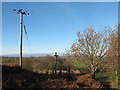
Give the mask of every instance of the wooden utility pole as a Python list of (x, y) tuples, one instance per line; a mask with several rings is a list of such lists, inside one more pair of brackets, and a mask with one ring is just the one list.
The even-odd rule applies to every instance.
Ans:
[(20, 13), (20, 58), (19, 62), (21, 69), (22, 67), (22, 24), (23, 16), (21, 11)]
[(28, 11), (22, 12), (22, 9), (17, 10), (15, 9), (12, 10), (14, 11), (18, 14), (20, 14), (20, 54), (19, 65), (21, 69), (22, 67), (22, 32), (23, 26), (22, 28), (23, 24), (22, 26), (23, 22), (23, 15), (28, 15), (30, 14), (26, 12)]

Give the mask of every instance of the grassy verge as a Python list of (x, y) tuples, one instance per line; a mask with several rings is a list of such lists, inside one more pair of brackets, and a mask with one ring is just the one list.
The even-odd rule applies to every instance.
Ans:
[(3, 58), (2, 59), (2, 64), (4, 65), (8, 65), (16, 63), (18, 64), (19, 62), (19, 57), (5, 57)]
[(116, 76), (116, 71), (111, 71), (111, 72), (97, 73), (96, 76), (96, 80), (105, 86), (105, 87), (110, 88), (118, 88), (118, 78)]

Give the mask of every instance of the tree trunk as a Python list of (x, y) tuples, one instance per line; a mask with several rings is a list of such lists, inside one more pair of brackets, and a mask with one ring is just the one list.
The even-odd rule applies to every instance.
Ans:
[(46, 70), (46, 74), (48, 74), (48, 70)]
[(52, 74), (54, 74), (54, 70), (52, 70)]
[(55, 75), (56, 73), (56, 68), (55, 70)]
[(68, 67), (68, 72), (70, 75), (70, 67)]
[(62, 70), (60, 68), (59, 74), (62, 74)]
[(94, 73), (93, 71), (92, 78), (95, 79), (95, 75), (96, 71)]
[(53, 68), (52, 73), (52, 74), (56, 73), (55, 72), (54, 64), (52, 70)]

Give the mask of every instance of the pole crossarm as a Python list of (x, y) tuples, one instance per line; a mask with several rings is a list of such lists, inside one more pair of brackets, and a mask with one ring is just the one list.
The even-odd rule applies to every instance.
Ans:
[(22, 14), (26, 15), (30, 15), (31, 14), (27, 12), (29, 11), (22, 11), (22, 9), (17, 9), (19, 10), (14, 9), (12, 10), (18, 14), (22, 13)]

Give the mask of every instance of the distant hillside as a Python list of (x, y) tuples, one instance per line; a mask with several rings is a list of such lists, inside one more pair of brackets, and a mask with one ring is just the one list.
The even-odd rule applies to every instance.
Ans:
[[(32, 55), (28, 54), (23, 54), (23, 57), (39, 57), (48, 56), (46, 55), (54, 56), (54, 53), (41, 53), (39, 54), (30, 54)], [(4, 57), (2, 56), (7, 57), (19, 57), (19, 54), (11, 54), (7, 55), (0, 55), (0, 57)], [(59, 56), (62, 56), (62, 54), (59, 54)]]

